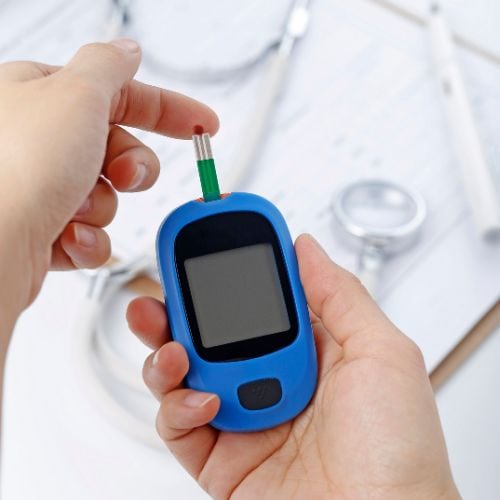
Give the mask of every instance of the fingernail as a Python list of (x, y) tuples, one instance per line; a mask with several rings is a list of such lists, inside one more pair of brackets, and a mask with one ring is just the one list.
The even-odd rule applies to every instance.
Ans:
[(217, 397), (215, 394), (211, 394), (196, 392), (191, 392), (184, 400), (184, 405), (191, 408), (200, 408), (204, 406), (209, 402)]
[(152, 366), (154, 367), (158, 364), (159, 358), (159, 354), (160, 350), (158, 349), (154, 354), (152, 360)]
[(81, 225), (75, 225), (75, 239), (77, 244), (84, 247), (91, 247), (95, 246), (97, 242), (97, 238), (94, 232), (90, 229), (85, 226)]
[(89, 212), (91, 208), (91, 202), (90, 198), (87, 198), (79, 208), (77, 212), (76, 211), (76, 215), (83, 215)]
[(125, 51), (133, 53), (138, 52), (140, 48), (137, 42), (131, 39), (127, 38), (118, 38), (112, 41), (109, 43)]
[(143, 182), (147, 176), (148, 172), (148, 169), (146, 165), (142, 163), (138, 163), (136, 167), (136, 171), (131, 183), (127, 191), (131, 191), (137, 189)]

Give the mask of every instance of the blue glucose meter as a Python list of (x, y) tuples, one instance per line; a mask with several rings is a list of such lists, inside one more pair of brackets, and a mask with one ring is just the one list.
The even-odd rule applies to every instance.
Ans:
[(223, 431), (255, 431), (273, 427), (293, 418), (305, 408), (314, 393), (317, 376), (317, 363), (309, 313), (300, 279), (293, 244), (285, 221), (276, 207), (264, 198), (249, 193), (234, 193), (220, 196), (207, 134), (193, 136), (197, 147), (198, 163), (205, 198), (186, 203), (172, 212), (161, 225), (157, 239), (157, 257), (172, 337), (184, 346), (191, 366), (184, 382), (189, 388), (217, 394), (221, 401), (220, 411), (210, 424)]

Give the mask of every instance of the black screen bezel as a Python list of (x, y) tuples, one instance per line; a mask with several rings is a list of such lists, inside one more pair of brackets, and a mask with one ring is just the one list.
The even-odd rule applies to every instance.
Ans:
[[(263, 215), (249, 211), (220, 213), (202, 218), (188, 224), (178, 233), (174, 244), (175, 262), (187, 319), (195, 349), (201, 358), (212, 362), (243, 360), (265, 355), (285, 347), (294, 341), (298, 332), (298, 323), (296, 309), (287, 269), (278, 237), (272, 225)], [(212, 347), (203, 346), (184, 264), (187, 259), (248, 246), (267, 243), (272, 246), (281, 286), (291, 328), (285, 331)]]

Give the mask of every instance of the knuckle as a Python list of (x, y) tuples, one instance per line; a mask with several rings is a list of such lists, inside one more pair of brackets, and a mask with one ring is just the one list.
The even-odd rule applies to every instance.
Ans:
[(113, 116), (116, 123), (120, 123), (124, 121), (129, 112), (130, 101), (129, 96), (129, 88), (127, 84), (120, 89), (119, 93), (116, 93), (112, 100), (111, 107), (111, 116)]
[(106, 43), (95, 42), (83, 46), (78, 50), (77, 59), (88, 61), (92, 61), (93, 63), (97, 63), (103, 67), (108, 66), (113, 66), (120, 62), (123, 58), (124, 54), (123, 50), (112, 44)]
[(60, 82), (64, 89), (71, 89), (71, 92), (61, 92), (61, 95), (65, 95), (70, 97), (74, 97), (88, 99), (93, 99), (98, 98), (102, 95), (102, 91), (99, 87), (98, 83), (88, 78), (88, 76), (74, 68), (67, 67), (61, 74)]
[(411, 339), (401, 332), (399, 332), (399, 344), (401, 351), (404, 355), (405, 359), (414, 366), (425, 370), (425, 362), (423, 354), (419, 346)]
[(19, 60), (14, 60), (12, 61), (7, 61), (0, 64), (0, 68), (13, 68), (22, 67), (27, 64), (31, 64), (30, 63), (29, 61)]
[(345, 289), (346, 290), (353, 290), (361, 293), (366, 292), (367, 293), (365, 288), (363, 284), (359, 278), (353, 273), (343, 268), (338, 271), (337, 278), (337, 286)]
[(418, 345), (412, 340), (410, 338), (406, 337), (407, 345), (407, 347), (409, 355), (414, 362), (416, 364), (421, 367), (425, 368), (425, 362), (424, 357), (422, 351)]
[(354, 274), (346, 270), (346, 274), (345, 278), (349, 285), (354, 288), (365, 291), (366, 290), (363, 284), (359, 278)]
[(358, 277), (348, 271), (344, 271), (337, 280), (331, 280), (329, 289), (327, 291), (325, 299), (323, 302), (323, 310), (333, 308), (337, 309), (337, 314), (344, 316), (351, 313), (358, 305), (359, 294), (368, 294)]
[(35, 64), (30, 61), (15, 60), (17, 61), (10, 61), (0, 64), (0, 69), (5, 70), (13, 72), (18, 72), (16, 71), (22, 72), (22, 71), (27, 69), (31, 69), (33, 64)]
[(172, 434), (168, 425), (167, 424), (167, 418), (165, 414), (166, 408), (164, 404), (161, 404), (160, 408), (157, 414), (155, 425), (156, 431), (160, 438), (167, 444), (172, 439)]
[(98, 63), (102, 66), (114, 65), (124, 54), (121, 50), (111, 44), (95, 42), (85, 45), (80, 48), (77, 53), (75, 62), (72, 62), (65, 67), (63, 73), (66, 77), (62, 80), (71, 86), (72, 94), (80, 96), (89, 96), (95, 98), (100, 96), (104, 98), (105, 94), (102, 88), (102, 82), (97, 78), (89, 76), (83, 67), (87, 64), (83, 61), (92, 61), (92, 63)]
[(51, 74), (47, 67), (40, 63), (29, 61), (17, 60), (19, 61), (11, 61), (0, 64), (0, 75), (2, 80), (11, 81), (23, 81), (40, 78)]

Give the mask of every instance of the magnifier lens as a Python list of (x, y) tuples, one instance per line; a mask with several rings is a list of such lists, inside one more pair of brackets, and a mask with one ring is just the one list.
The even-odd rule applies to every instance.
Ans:
[(400, 227), (410, 222), (416, 215), (417, 208), (415, 202), (405, 193), (395, 188), (385, 184), (373, 183), (355, 186), (355, 188), (346, 193), (343, 203), (344, 210), (353, 223), (361, 227), (382, 231), (386, 229), (392, 229)]

